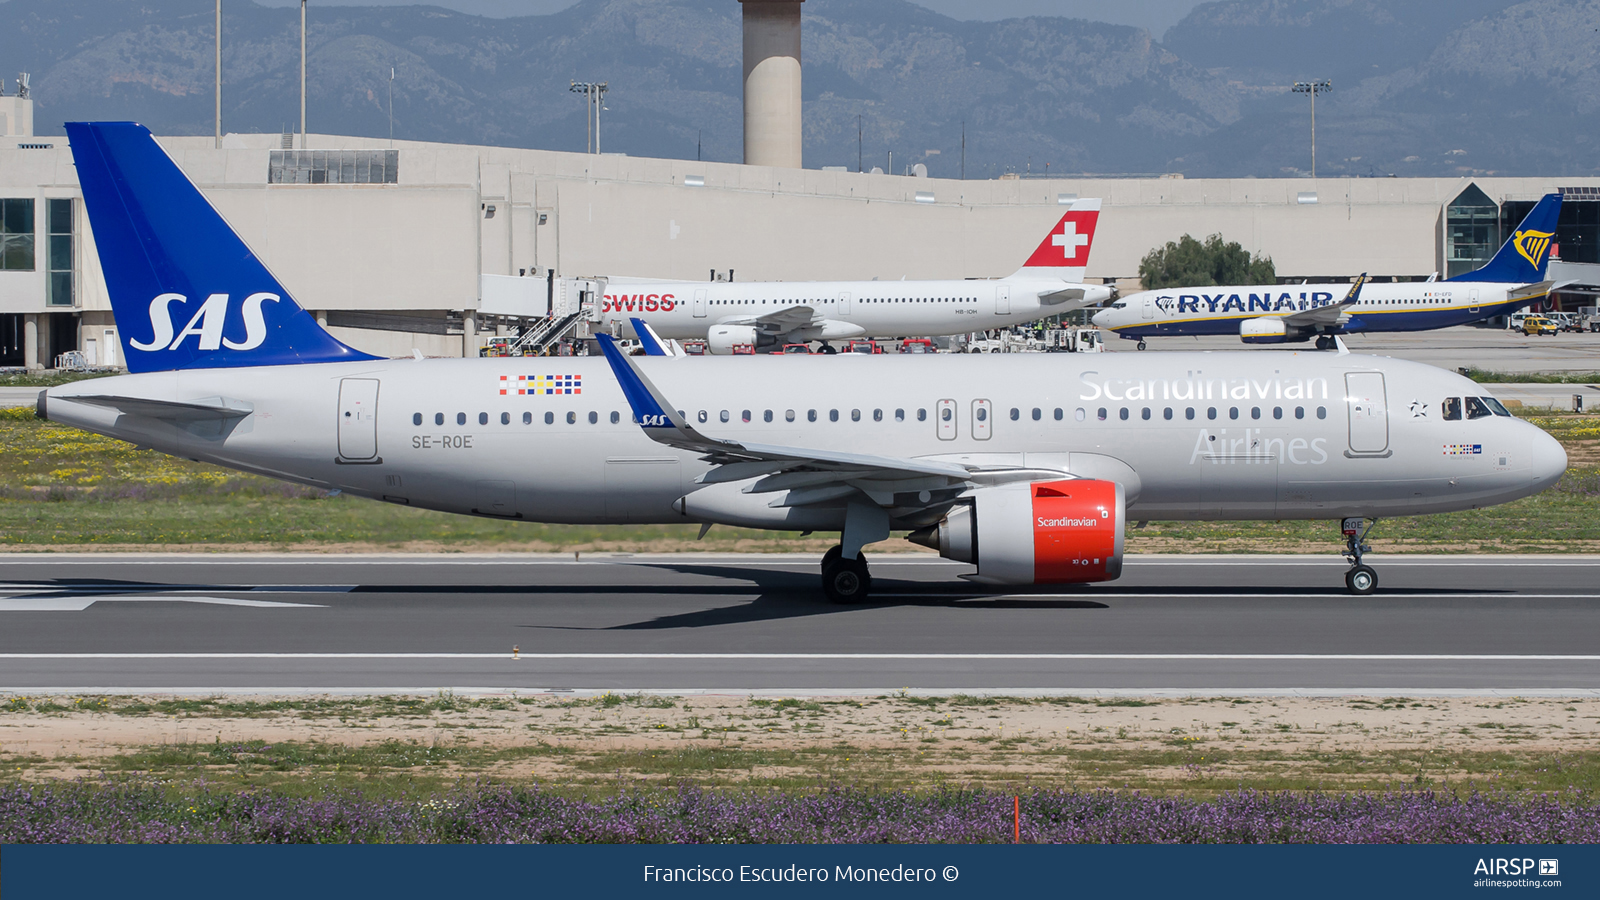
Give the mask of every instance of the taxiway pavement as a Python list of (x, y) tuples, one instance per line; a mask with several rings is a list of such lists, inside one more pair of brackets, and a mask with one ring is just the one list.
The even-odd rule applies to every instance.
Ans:
[(890, 691), (1273, 693), (1600, 692), (1600, 557), (1368, 556), (1383, 577), (1378, 595), (1346, 595), (1337, 556), (1151, 556), (1130, 558), (1123, 580), (1103, 585), (998, 591), (961, 582), (967, 567), (924, 556), (880, 557), (872, 561), (877, 596), (862, 606), (832, 606), (818, 596), (815, 559), (801, 556), (610, 556), (586, 558), (482, 555), (116, 555), (19, 554), (0, 557), (0, 690), (228, 691), (607, 690), (814, 692)]

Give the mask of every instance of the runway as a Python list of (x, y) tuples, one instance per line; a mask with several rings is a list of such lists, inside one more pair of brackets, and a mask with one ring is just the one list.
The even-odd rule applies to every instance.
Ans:
[(957, 577), (970, 568), (922, 556), (872, 559), (877, 596), (868, 604), (842, 608), (819, 599), (813, 558), (793, 556), (610, 556), (595, 558), (445, 555), (15, 555), (0, 558), (0, 691), (596, 691), (920, 692), (1433, 693), (1586, 693), (1600, 691), (1600, 557), (1367, 557), (1383, 576), (1379, 594), (1359, 599), (1343, 593), (1340, 558), (1279, 556), (1133, 557), (1122, 580), (1106, 585), (1007, 592), (972, 586)]

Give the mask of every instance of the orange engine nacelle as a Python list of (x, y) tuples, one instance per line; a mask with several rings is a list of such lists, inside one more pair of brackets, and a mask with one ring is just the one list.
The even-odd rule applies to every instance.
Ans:
[[(1116, 579), (1121, 575), (1125, 516), (1125, 493), (1120, 483), (1093, 479), (1070, 479), (1058, 481), (1011, 484), (976, 491), (970, 504), (952, 509), (936, 527), (937, 547), (943, 557), (974, 564), (979, 568), (973, 579), (994, 583), (1025, 584), (1098, 582)], [(935, 528), (912, 535), (912, 539), (934, 547)]]

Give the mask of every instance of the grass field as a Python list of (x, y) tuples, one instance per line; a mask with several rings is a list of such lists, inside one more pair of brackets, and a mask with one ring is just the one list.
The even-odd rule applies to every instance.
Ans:
[[(661, 552), (678, 550), (819, 552), (834, 543), (833, 535), (798, 536), (717, 526), (704, 541), (696, 542), (697, 526), (565, 526), (507, 522), (438, 513), (352, 498), (183, 460), (35, 418), (28, 407), (0, 411), (0, 550), (164, 547), (172, 549), (362, 549)], [(1480, 511), (1387, 520), (1373, 536), (1378, 552), (1417, 550), (1459, 552), (1600, 552), (1600, 416), (1527, 413), (1528, 419), (1556, 436), (1567, 447), (1573, 466), (1557, 486), (1538, 496)], [(1332, 552), (1339, 542), (1335, 522), (1150, 522), (1144, 529), (1129, 528), (1128, 552)], [(898, 539), (889, 548), (916, 549)]]

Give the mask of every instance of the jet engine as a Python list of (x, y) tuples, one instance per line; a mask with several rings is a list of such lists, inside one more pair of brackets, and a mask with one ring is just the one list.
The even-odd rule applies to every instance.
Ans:
[(1243, 320), (1240, 325), (1240, 336), (1244, 343), (1282, 343), (1297, 339), (1290, 336), (1289, 331), (1282, 317), (1270, 316), (1272, 317), (1259, 317)]
[(776, 342), (776, 336), (763, 333), (755, 326), (743, 325), (712, 325), (709, 330), (707, 340), (708, 349), (714, 354), (723, 355), (731, 354), (735, 345), (750, 345), (758, 349), (773, 346)]
[(976, 581), (1007, 584), (1080, 583), (1114, 580), (1121, 575), (1125, 516), (1125, 492), (1119, 483), (1095, 479), (1070, 479), (1046, 482), (1020, 483), (979, 489), (972, 494), (968, 503), (952, 508), (938, 524), (909, 534), (910, 541), (937, 549), (942, 557), (977, 565)]

